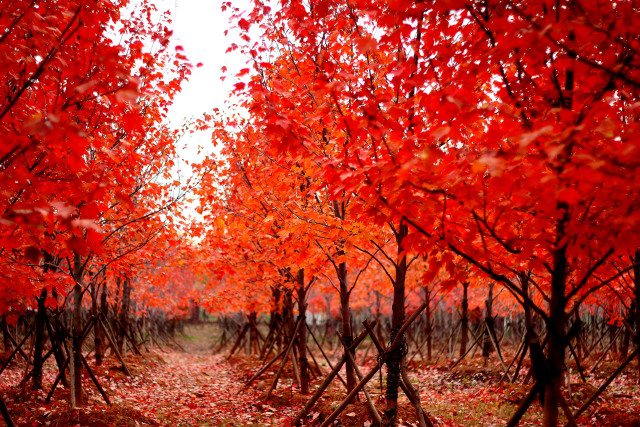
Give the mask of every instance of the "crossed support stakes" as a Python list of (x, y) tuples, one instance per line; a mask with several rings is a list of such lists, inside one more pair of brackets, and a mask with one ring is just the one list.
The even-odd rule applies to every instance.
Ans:
[[(370, 397), (364, 388), (367, 384), (389, 359), (390, 355), (402, 345), (404, 333), (408, 328), (427, 306), (426, 302), (418, 308), (404, 323), (392, 343), (385, 349), (376, 336), (373, 330), (374, 325), (366, 321), (363, 323), (365, 328), (354, 340), (352, 345), (346, 350), (344, 354), (312, 396), (292, 420), (292, 425), (299, 426), (304, 419), (349, 358), (353, 364), (353, 358), (351, 354), (366, 337), (370, 336), (379, 353), (376, 365), (364, 376), (357, 368), (356, 373), (360, 381), (333, 412), (321, 425), (321, 427), (329, 426), (344, 410), (361, 390), (364, 390), (367, 401), (379, 425), (382, 421), (381, 417)], [(407, 376), (403, 365), (401, 371), (400, 386), (415, 408), (418, 418), (421, 427), (433, 427), (433, 424), (422, 408), (418, 392), (412, 386)]]
[[(564, 413), (567, 420), (565, 427), (577, 427), (576, 419), (586, 411), (591, 405), (622, 372), (633, 359), (637, 356), (640, 351), (640, 346), (636, 346), (636, 348), (601, 385), (585, 402), (582, 406), (572, 413), (568, 404), (564, 398), (560, 395), (560, 407)], [(534, 384), (512, 417), (507, 424), (507, 427), (513, 427), (517, 426), (523, 416), (534, 401), (537, 394), (544, 389), (546, 380), (543, 375), (541, 379), (536, 380)]]
[[(44, 320), (48, 332), (48, 336), (51, 343), (51, 348), (43, 357), (42, 364), (53, 354), (58, 365), (58, 373), (49, 391), (45, 400), (48, 404), (60, 382), (68, 388), (69, 386), (65, 376), (73, 356), (72, 351), (66, 346), (65, 337), (71, 337), (71, 333), (55, 316), (53, 325), (48, 313)], [(115, 355), (122, 364), (122, 369), (127, 376), (131, 376), (131, 372), (119, 351), (113, 332), (106, 318), (101, 314), (97, 317), (91, 317), (85, 325), (81, 335), (81, 342), (84, 342), (92, 329), (98, 326), (102, 328)], [(16, 342), (10, 333), (5, 332), (13, 343), (15, 348), (9, 357), (0, 368), (0, 375), (16, 355), (22, 355), (29, 367), (30, 360), (24, 352), (22, 348), (35, 330), (35, 323), (29, 327), (27, 332), (20, 342)], [(110, 399), (86, 360), (85, 355), (81, 355), (81, 361), (88, 374), (107, 405), (111, 405)], [(0, 419), (4, 420), (9, 427), (14, 425), (5, 403), (0, 395)], [(31, 368), (21, 382), (24, 386), (35, 371)], [(134, 347), (135, 345), (134, 339), (127, 335), (126, 337)], [(6, 325), (1, 325), (0, 329), (6, 330)]]

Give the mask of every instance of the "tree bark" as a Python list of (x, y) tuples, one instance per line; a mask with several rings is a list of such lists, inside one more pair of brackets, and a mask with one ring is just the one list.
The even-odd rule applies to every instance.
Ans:
[(432, 345), (433, 341), (432, 336), (432, 322), (431, 299), (431, 290), (428, 286), (424, 286), (423, 288), (425, 295), (425, 303), (427, 304), (425, 310), (426, 325), (425, 326), (426, 339), (427, 353), (427, 359), (430, 363), (432, 359)]
[[(353, 333), (351, 325), (350, 294), (347, 273), (347, 266), (345, 262), (338, 263), (338, 271), (337, 271), (339, 283), (341, 323), (341, 331), (343, 338), (343, 346), (345, 353), (353, 342)], [(347, 357), (346, 362), (347, 394), (355, 387), (357, 382), (355, 368), (352, 363), (350, 358)], [(338, 218), (345, 220), (345, 209), (344, 205), (340, 208), (339, 202), (335, 199), (333, 203), (334, 215)], [(341, 246), (337, 252), (338, 257), (346, 254)], [(355, 351), (351, 353), (355, 361)]]
[[(390, 342), (396, 340), (398, 334), (403, 324), (405, 315), (405, 286), (407, 266), (406, 254), (403, 249), (403, 241), (408, 233), (408, 229), (407, 225), (401, 222), (396, 234), (398, 257), (396, 267), (392, 310), (392, 317)], [(401, 373), (400, 369), (402, 360), (406, 350), (406, 344), (404, 342), (391, 352), (387, 361), (387, 374), (386, 407), (384, 411), (383, 422), (382, 426), (394, 426), (397, 418), (398, 402), (398, 391)], [(403, 336), (398, 338), (404, 340)]]
[[(640, 250), (636, 250), (635, 255), (633, 259), (634, 264), (633, 268), (634, 274), (634, 288), (635, 310), (635, 333), (634, 342), (636, 347), (640, 347)], [(637, 358), (638, 366), (637, 366), (639, 375), (640, 373), (640, 354), (639, 352)]]
[(82, 383), (81, 379), (82, 365), (82, 335), (83, 331), (82, 318), (82, 293), (83, 267), (82, 260), (79, 254), (74, 251), (74, 259), (73, 276), (76, 283), (73, 290), (74, 303), (72, 317), (72, 348), (71, 355), (72, 359), (70, 364), (71, 372), (71, 407), (74, 408), (83, 404), (82, 395)]
[(306, 315), (306, 310), (307, 306), (306, 301), (306, 294), (304, 274), (304, 269), (300, 269), (297, 274), (298, 290), (298, 302), (300, 322), (302, 326), (298, 328), (298, 357), (300, 371), (301, 387), (301, 394), (305, 395), (309, 394), (309, 366), (307, 358), (307, 338)]
[[(103, 342), (104, 340), (102, 327), (97, 323), (94, 328), (94, 352), (95, 354), (96, 366), (102, 365), (104, 348)], [(91, 291), (92, 301), (92, 312), (95, 319), (99, 316), (101, 308), (100, 306), (101, 288), (107, 285), (103, 282), (93, 282)], [(105, 297), (106, 299), (106, 292)]]
[(495, 339), (494, 328), (494, 321), (492, 311), (493, 298), (493, 294), (494, 284), (490, 282), (487, 298), (485, 302), (485, 316), (486, 330), (484, 334), (483, 350), (484, 363), (486, 367), (491, 350), (491, 334)]
[(3, 314), (1, 320), (0, 318), (0, 322), (2, 325), (4, 350), (7, 351), (11, 351), (12, 349), (11, 339), (10, 338), (5, 315)]
[[(566, 304), (565, 290), (568, 264), (565, 245), (558, 245), (553, 252), (553, 265), (551, 285), (551, 295), (549, 305), (549, 315), (547, 324), (548, 338), (548, 349), (546, 358), (548, 365), (548, 376), (544, 384), (543, 427), (555, 427), (558, 423), (558, 406), (561, 396), (561, 389), (566, 340), (566, 316), (565, 312)], [(564, 224), (567, 218), (562, 218), (558, 226), (557, 237), (557, 244), (561, 242), (564, 235)]]
[(460, 358), (466, 353), (467, 348), (469, 328), (468, 307), (468, 292), (469, 282), (462, 282), (463, 289), (463, 293), (461, 305), (461, 317), (460, 321), (461, 325), (460, 348)]
[(122, 298), (120, 310), (119, 319), (121, 330), (117, 338), (118, 349), (123, 357), (126, 355), (125, 349), (126, 336), (125, 338), (126, 331), (129, 326), (129, 318), (131, 287), (130, 278), (125, 278), (122, 282)]
[(42, 383), (43, 371), (42, 373), (43, 363), (43, 354), (45, 339), (46, 316), (47, 316), (45, 303), (47, 296), (47, 290), (43, 288), (41, 295), (37, 299), (37, 304), (38, 310), (35, 321), (35, 333), (34, 356), (32, 380), (32, 387), (35, 391), (43, 388)]

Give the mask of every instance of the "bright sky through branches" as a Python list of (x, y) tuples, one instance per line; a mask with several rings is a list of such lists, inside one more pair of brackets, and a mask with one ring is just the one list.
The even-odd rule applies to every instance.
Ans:
[[(201, 63), (200, 67), (194, 68), (188, 82), (184, 84), (181, 93), (177, 95), (174, 103), (170, 110), (169, 117), (175, 127), (179, 127), (188, 119), (199, 118), (205, 113), (211, 113), (214, 108), (225, 110), (225, 104), (235, 82), (233, 76), (243, 68), (247, 67), (246, 63), (247, 59), (237, 52), (226, 53), (228, 46), (238, 40), (238, 29), (230, 29), (230, 11), (221, 11), (222, 0), (157, 0), (158, 10), (170, 10), (173, 20), (173, 30), (172, 45), (183, 46), (185, 54), (194, 65)], [(183, 138), (181, 147), (187, 146), (181, 156), (190, 161), (197, 160), (198, 146), (203, 146), (203, 153), (211, 148), (209, 132), (195, 134)], [(241, 9), (248, 9), (246, 0), (234, 0), (233, 5)], [(227, 67), (227, 78), (222, 82), (222, 67)], [(228, 29), (228, 37), (223, 33)]]

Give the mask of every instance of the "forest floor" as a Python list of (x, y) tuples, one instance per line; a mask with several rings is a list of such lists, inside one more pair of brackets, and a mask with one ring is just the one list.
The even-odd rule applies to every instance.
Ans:
[[(307, 400), (296, 391), (290, 368), (285, 369), (283, 379), (268, 402), (264, 402), (264, 395), (279, 364), (275, 364), (249, 388), (241, 389), (244, 383), (262, 364), (255, 356), (235, 355), (227, 360), (226, 354), (213, 354), (211, 337), (215, 336), (210, 325), (187, 326), (184, 334), (176, 336), (177, 344), (126, 358), (133, 377), (126, 377), (115, 359), (110, 358), (94, 372), (111, 399), (113, 405), (107, 406), (89, 378), (83, 378), (88, 402), (79, 409), (69, 410), (69, 391), (61, 386), (56, 390), (50, 403), (45, 403), (46, 392), (20, 388), (19, 384), (26, 371), (24, 362), (15, 363), (0, 375), (0, 390), (17, 426), (246, 426), (288, 426), (293, 415)], [(498, 360), (492, 360), (489, 368), (483, 366), (482, 359), (475, 357), (452, 370), (448, 368), (449, 360), (436, 365), (410, 364), (409, 376), (420, 392), (423, 405), (437, 426), (504, 426), (531, 385), (499, 383), (501, 370)], [(578, 420), (580, 426), (640, 426), (640, 386), (636, 370), (622, 374), (585, 415)], [(304, 425), (315, 425), (332, 411), (344, 396), (344, 391), (332, 385), (311, 412)], [(366, 403), (362, 400), (348, 406), (336, 424), (346, 426), (370, 426), (373, 419)], [(567, 398), (574, 409), (587, 399), (602, 382), (602, 378), (588, 377), (589, 385), (583, 385), (577, 375), (572, 381), (572, 392)], [(405, 397), (401, 397), (399, 416), (401, 426), (417, 426), (415, 413)], [(522, 426), (540, 425), (540, 405), (536, 402), (523, 418)], [(367, 388), (379, 408), (383, 407), (380, 379), (377, 374)], [(45, 373), (44, 383), (47, 390), (53, 382), (54, 370), (50, 364)], [(360, 368), (365, 373), (375, 361), (370, 355)], [(316, 356), (325, 373), (330, 369)], [(613, 363), (603, 371), (610, 373), (616, 368)]]

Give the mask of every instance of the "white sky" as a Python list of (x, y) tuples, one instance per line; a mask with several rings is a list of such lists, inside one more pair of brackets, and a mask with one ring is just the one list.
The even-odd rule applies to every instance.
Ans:
[[(224, 31), (230, 27), (230, 13), (221, 11), (222, 0), (172, 0), (173, 6), (172, 10), (174, 21), (173, 43), (184, 47), (186, 55), (193, 64), (203, 63), (202, 67), (194, 69), (189, 81), (184, 87), (181, 94), (177, 96), (176, 101), (171, 113), (173, 119), (179, 119), (185, 116), (199, 116), (215, 107), (222, 108), (233, 83), (233, 79), (228, 78), (223, 82), (219, 79), (222, 75), (221, 68), (226, 65), (231, 76), (246, 66), (246, 59), (235, 53), (225, 53), (226, 49), (232, 42), (237, 40), (237, 31), (230, 31), (229, 37), (225, 37)], [(234, 5), (243, 6), (246, 10), (247, 1), (232, 0)]]
[[(184, 47), (184, 53), (193, 65), (202, 63), (202, 67), (194, 68), (188, 82), (184, 83), (181, 93), (176, 96), (174, 103), (169, 112), (169, 118), (174, 127), (179, 127), (189, 118), (199, 118), (205, 113), (211, 112), (215, 108), (225, 111), (225, 101), (229, 101), (229, 95), (235, 82), (234, 75), (247, 66), (247, 59), (236, 52), (226, 53), (228, 46), (234, 42), (238, 43), (238, 29), (230, 29), (230, 11), (221, 12), (222, 0), (155, 0), (159, 10), (170, 10), (173, 18), (173, 28), (172, 45)], [(186, 146), (180, 156), (189, 161), (197, 161), (198, 146), (202, 146), (204, 154), (211, 152), (210, 133), (206, 132), (183, 137), (180, 147)], [(249, 9), (249, 0), (231, 0), (232, 4), (242, 10)], [(226, 79), (222, 81), (222, 66), (227, 68)], [(225, 36), (223, 32), (229, 28), (229, 36)]]

